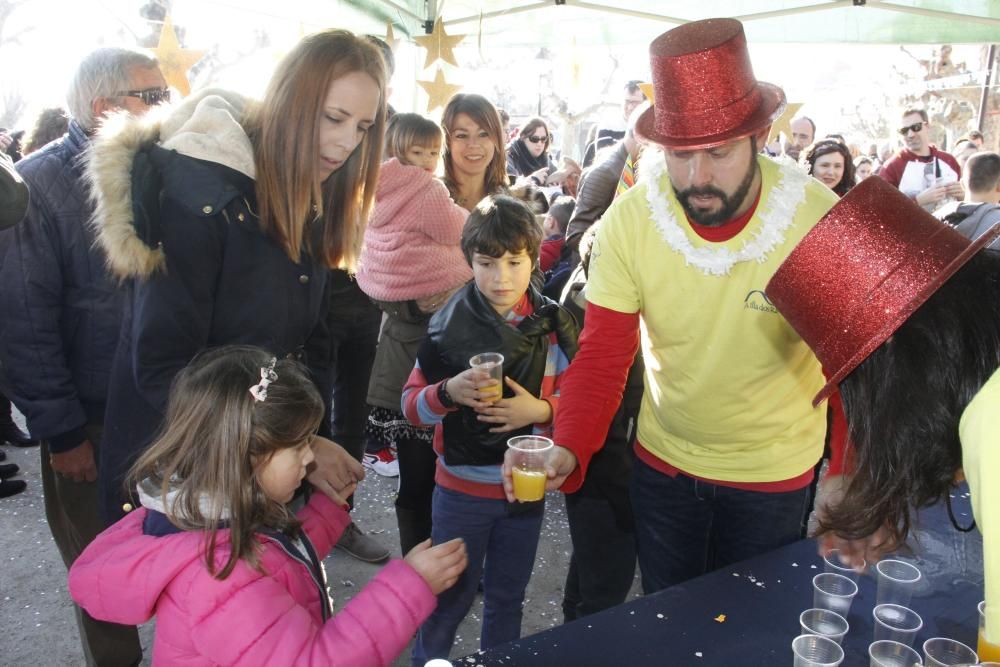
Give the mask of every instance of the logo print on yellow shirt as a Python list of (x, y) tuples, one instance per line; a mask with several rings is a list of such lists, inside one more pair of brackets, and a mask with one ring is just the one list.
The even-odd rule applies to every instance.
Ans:
[(777, 314), (778, 312), (766, 295), (763, 290), (751, 290), (746, 296), (744, 302), (744, 308), (764, 312)]

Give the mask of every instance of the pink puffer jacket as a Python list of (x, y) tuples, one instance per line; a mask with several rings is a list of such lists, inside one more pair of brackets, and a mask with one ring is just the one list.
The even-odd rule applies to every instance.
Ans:
[[(339, 612), (324, 623), (318, 589), (304, 564), (287, 555), (277, 543), (264, 537), (261, 561), (266, 576), (241, 561), (223, 582), (211, 577), (203, 561), (202, 536), (198, 531), (159, 536), (144, 535), (143, 523), (148, 511), (143, 508), (129, 514), (97, 537), (70, 568), (69, 586), (72, 597), (96, 619), (131, 625), (157, 618), (153, 655), (154, 665), (341, 665), (353, 667), (389, 665), (405, 648), (415, 631), (434, 609), (437, 600), (423, 579), (405, 561), (393, 560)], [(317, 492), (298, 515), (320, 558), (327, 556), (349, 521), (348, 513)], [(225, 561), (228, 544), (228, 531), (220, 531), (219, 557)]]

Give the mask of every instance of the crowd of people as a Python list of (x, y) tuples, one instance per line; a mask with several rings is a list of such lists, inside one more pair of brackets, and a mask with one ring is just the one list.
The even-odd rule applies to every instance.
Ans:
[[(3, 392), (24, 416), (30, 435), (20, 432), (0, 403), (0, 438), (40, 450), (46, 518), (68, 573), (87, 664), (136, 665), (143, 657), (135, 626), (157, 616), (153, 656), (165, 664), (390, 664), (413, 642), (412, 665), (447, 656), (479, 590), (483, 595), (482, 648), (518, 639), (546, 502), (516, 500), (508, 438), (522, 434), (552, 438), (545, 489), (564, 495), (572, 544), (562, 608), (567, 622), (624, 602), (638, 565), (647, 594), (803, 538), (812, 511), (823, 551), (838, 546), (852, 563), (876, 559), (906, 542), (914, 508), (948, 498), (955, 481), (967, 478), (987, 553), (987, 637), (1000, 640), (996, 495), (987, 481), (1000, 462), (1000, 160), (972, 131), (949, 154), (931, 143), (927, 111), (908, 107), (900, 116), (901, 148), (890, 156), (861, 151), (802, 115), (791, 120), (789, 136), (769, 143), (770, 129), (787, 105), (782, 87), (754, 78), (742, 25), (731, 18), (686, 23), (659, 36), (650, 47), (653, 100), (632, 80), (623, 87), (622, 129), (596, 128), (579, 161), (555, 153), (551, 123), (533, 116), (511, 133), (508, 114), (482, 95), (458, 93), (449, 100), (439, 123), (389, 106), (394, 54), (382, 40), (330, 29), (304, 38), (279, 64), (261, 101), (213, 88), (174, 102), (155, 58), (129, 49), (100, 48), (80, 62), (64, 111), (45, 111), (21, 156), (14, 136), (0, 131), (0, 328)], [(321, 560), (335, 547), (372, 564), (390, 560), (390, 549), (351, 520), (355, 491), (367, 471), (400, 479), (395, 504), (400, 551), (343, 610), (331, 607)], [(503, 355), (501, 383), (469, 360), (484, 351)], [(24, 491), (16, 466), (0, 465), (0, 497)], [(835, 283), (836, 304), (815, 298)]]

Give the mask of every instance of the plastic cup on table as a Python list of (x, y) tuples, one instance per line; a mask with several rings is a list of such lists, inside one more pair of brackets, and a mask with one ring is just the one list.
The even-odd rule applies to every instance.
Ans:
[(833, 549), (824, 558), (824, 572), (846, 576), (856, 582), (861, 574), (867, 567), (867, 561), (865, 561), (860, 570), (856, 570), (850, 566), (840, 562), (840, 549)]
[(841, 615), (827, 609), (814, 608), (803, 611), (800, 615), (800, 626), (803, 634), (809, 634), (828, 637), (840, 645), (849, 628), (849, 624)]
[(978, 663), (978, 656), (970, 647), (958, 641), (946, 638), (936, 637), (923, 642), (923, 650), (925, 659), (924, 664), (929, 667), (970, 667)]
[(907, 607), (922, 577), (920, 570), (913, 565), (900, 560), (888, 559), (880, 561), (876, 566), (877, 585), (876, 605), (887, 604), (895, 604)]
[(844, 652), (840, 645), (827, 637), (823, 637), (816, 635), (800, 635), (793, 640), (792, 647), (794, 658), (794, 667), (835, 667), (841, 664), (844, 658)]
[(513, 437), (508, 440), (508, 447), (512, 452), (512, 477), (515, 499), (524, 502), (538, 501), (544, 499), (547, 476), (545, 468), (549, 455), (553, 449), (553, 440), (544, 437), (527, 435)]
[(493, 384), (489, 387), (480, 388), (479, 392), (483, 395), (481, 400), (492, 403), (498, 401), (502, 398), (503, 390), (503, 366), (504, 358), (501, 353), (488, 352), (475, 355), (469, 359), (470, 367), (486, 371), (489, 375), (491, 380), (495, 383), (495, 390)]
[(910, 667), (919, 666), (923, 664), (919, 653), (907, 645), (895, 641), (879, 640), (870, 644), (868, 651), (870, 659), (869, 667)]
[(914, 611), (904, 606), (892, 604), (882, 604), (876, 606), (873, 611), (874, 625), (874, 641), (888, 640), (901, 643), (912, 647), (917, 633), (922, 627), (923, 623), (921, 617)]
[(814, 576), (813, 581), (814, 594), (813, 599), (813, 607), (830, 610), (846, 618), (858, 589), (857, 584), (849, 578), (842, 575), (827, 573), (822, 573)]
[(1000, 645), (987, 642), (985, 633), (986, 629), (986, 602), (982, 600), (977, 607), (979, 616), (979, 625), (977, 651), (981, 660), (986, 661), (993, 661), (1000, 662)]

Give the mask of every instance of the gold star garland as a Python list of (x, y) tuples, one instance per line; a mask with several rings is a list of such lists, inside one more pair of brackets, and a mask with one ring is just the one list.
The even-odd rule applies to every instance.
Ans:
[(187, 76), (188, 71), (205, 55), (206, 51), (180, 48), (180, 44), (173, 26), (171, 18), (167, 16), (164, 21), (157, 46), (153, 52), (159, 62), (160, 69), (168, 85), (173, 87), (180, 92), (182, 96), (187, 96), (190, 92), (190, 83)]

